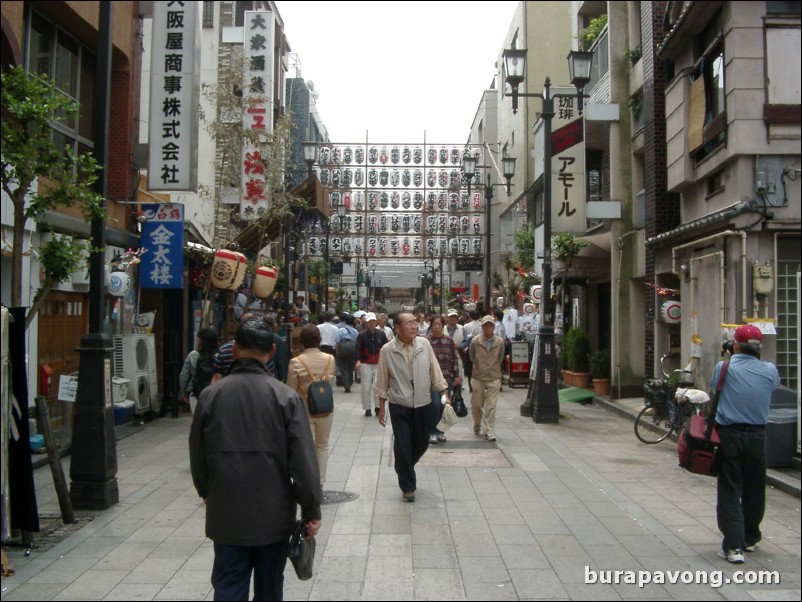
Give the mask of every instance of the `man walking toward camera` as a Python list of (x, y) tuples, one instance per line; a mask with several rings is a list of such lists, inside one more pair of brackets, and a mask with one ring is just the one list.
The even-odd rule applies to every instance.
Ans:
[(283, 600), (283, 574), (287, 559), (288, 540), (296, 519), (296, 505), (300, 505), (308, 536), (313, 536), (319, 531), (321, 494), (320, 479), (306, 409), (297, 393), (268, 375), (265, 365), (273, 353), (273, 332), (262, 320), (249, 320), (238, 327), (233, 344), (234, 360), (228, 376), (205, 388), (199, 399), (189, 435), (190, 463), (194, 486), (206, 505), (206, 534), (214, 543), (214, 562), (211, 579), (215, 600), (247, 600), (252, 572), (254, 576), (254, 600)]
[[(765, 510), (766, 457), (765, 452), (765, 433), (772, 393), (780, 385), (777, 367), (760, 359), (762, 332), (753, 325), (741, 325), (734, 332), (734, 355), (730, 358), (716, 413), (720, 443), (716, 456), (718, 467), (717, 490), (717, 522), (723, 538), (719, 557), (737, 565), (744, 562), (744, 551), (753, 552), (761, 538), (760, 526)], [(714, 370), (711, 385), (715, 391), (724, 361), (720, 362)]]
[(411, 312), (400, 312), (395, 321), (395, 338), (381, 348), (375, 388), (379, 401), (378, 421), (383, 427), (386, 423), (386, 413), (389, 409), (393, 430), (395, 467), (404, 502), (415, 502), (416, 482), (415, 465), (428, 449), (431, 418), (431, 393), (432, 387), (443, 395), (446, 403), (450, 403), (446, 383), (429, 341), (417, 335), (418, 324)]
[(495, 441), (496, 437), (494, 433), (496, 407), (501, 386), (501, 362), (504, 357), (505, 348), (503, 339), (494, 334), (495, 322), (493, 316), (487, 315), (481, 319), (482, 334), (472, 338), (469, 347), (469, 354), (472, 364), (471, 390), (472, 389), (471, 407), (474, 424), (474, 434), (480, 436), (489, 441)]

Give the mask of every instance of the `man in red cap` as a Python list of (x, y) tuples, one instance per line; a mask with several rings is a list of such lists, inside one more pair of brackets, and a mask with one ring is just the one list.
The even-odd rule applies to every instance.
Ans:
[[(779, 386), (779, 376), (775, 365), (760, 359), (762, 333), (756, 326), (747, 324), (738, 327), (734, 334), (734, 352), (726, 372), (715, 418), (721, 442), (717, 454), (718, 471), (717, 488), (717, 522), (723, 538), (719, 557), (733, 563), (744, 563), (744, 552), (753, 552), (761, 538), (760, 526), (765, 512), (765, 478), (766, 468), (765, 445), (765, 430), (773, 390)], [(724, 361), (720, 362), (714, 370), (711, 385), (715, 390)]]

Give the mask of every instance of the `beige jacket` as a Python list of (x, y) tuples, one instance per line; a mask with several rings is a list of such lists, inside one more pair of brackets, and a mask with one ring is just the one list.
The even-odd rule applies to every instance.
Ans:
[(472, 373), (472, 379), (488, 381), (501, 380), (501, 372), (500, 363), (504, 356), (505, 348), (504, 341), (499, 337), (495, 335), (490, 339), (481, 334), (472, 338), (469, 347), (469, 355), (473, 364)]
[(306, 407), (308, 389), (314, 378), (325, 374), (325, 379), (331, 384), (333, 384), (336, 366), (334, 357), (329, 354), (322, 352), (316, 348), (304, 350), (302, 354), (303, 360), (307, 365), (312, 374), (309, 373), (297, 357), (292, 359), (289, 364), (287, 380), (287, 385), (299, 393)]
[[(382, 347), (378, 364), (375, 388), (377, 397), (399, 405), (412, 408), (431, 404), (431, 388), (441, 392), (447, 390), (447, 385), (429, 341), (418, 335), (407, 347), (397, 337)], [(404, 351), (411, 351), (411, 366), (408, 362)]]

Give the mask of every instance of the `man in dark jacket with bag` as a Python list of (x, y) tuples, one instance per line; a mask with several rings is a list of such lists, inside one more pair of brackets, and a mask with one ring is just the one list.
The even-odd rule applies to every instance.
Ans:
[(195, 488), (207, 505), (206, 534), (214, 543), (215, 559), (211, 578), (216, 600), (247, 600), (252, 570), (254, 574), (254, 600), (283, 600), (283, 574), (287, 559), (288, 540), (296, 520), (296, 505), (300, 504), (302, 517), (307, 525), (307, 536), (313, 536), (319, 531), (321, 492), (318, 468), (305, 407), (297, 393), (268, 375), (265, 365), (273, 353), (273, 334), (262, 320), (251, 320), (240, 324), (234, 342), (234, 361), (229, 375), (203, 390), (194, 415), (189, 439), (191, 470)]
[[(762, 333), (755, 325), (738, 326), (734, 334), (734, 354), (730, 360), (719, 399), (715, 420), (717, 424), (720, 443), (716, 456), (718, 467), (717, 490), (717, 522), (723, 538), (719, 557), (737, 565), (744, 562), (744, 552), (753, 552), (761, 538), (760, 526), (765, 512), (765, 483), (766, 475), (765, 430), (773, 390), (779, 386), (779, 377), (776, 366), (760, 359)], [(711, 383), (716, 388), (723, 362), (716, 366)]]

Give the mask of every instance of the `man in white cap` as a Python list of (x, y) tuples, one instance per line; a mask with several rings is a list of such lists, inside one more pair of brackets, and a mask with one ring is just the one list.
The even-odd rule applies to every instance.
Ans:
[(467, 346), (467, 340), (464, 335), (464, 329), (462, 325), (458, 323), (459, 315), (458, 310), (452, 308), (447, 311), (447, 323), (445, 329), (445, 333), (453, 340), (458, 353), (460, 373), (464, 371), (464, 360), (466, 356)]
[(378, 416), (379, 404), (377, 395), (374, 389), (378, 362), (381, 349), (388, 341), (387, 337), (383, 330), (377, 328), (378, 321), (375, 313), (367, 313), (362, 317), (366, 327), (357, 337), (357, 355), (356, 370), (360, 372), (361, 380), (361, 396), (362, 406), (366, 417), (371, 416), (371, 408), (374, 408)]
[(504, 357), (505, 348), (503, 339), (494, 334), (495, 320), (493, 316), (487, 315), (481, 319), (482, 334), (472, 338), (469, 347), (469, 356), (472, 362), (472, 371), (471, 384), (473, 392), (471, 402), (472, 415), (474, 420), (474, 434), (482, 437), (489, 441), (496, 441), (494, 431), (496, 406), (501, 386), (501, 362)]

